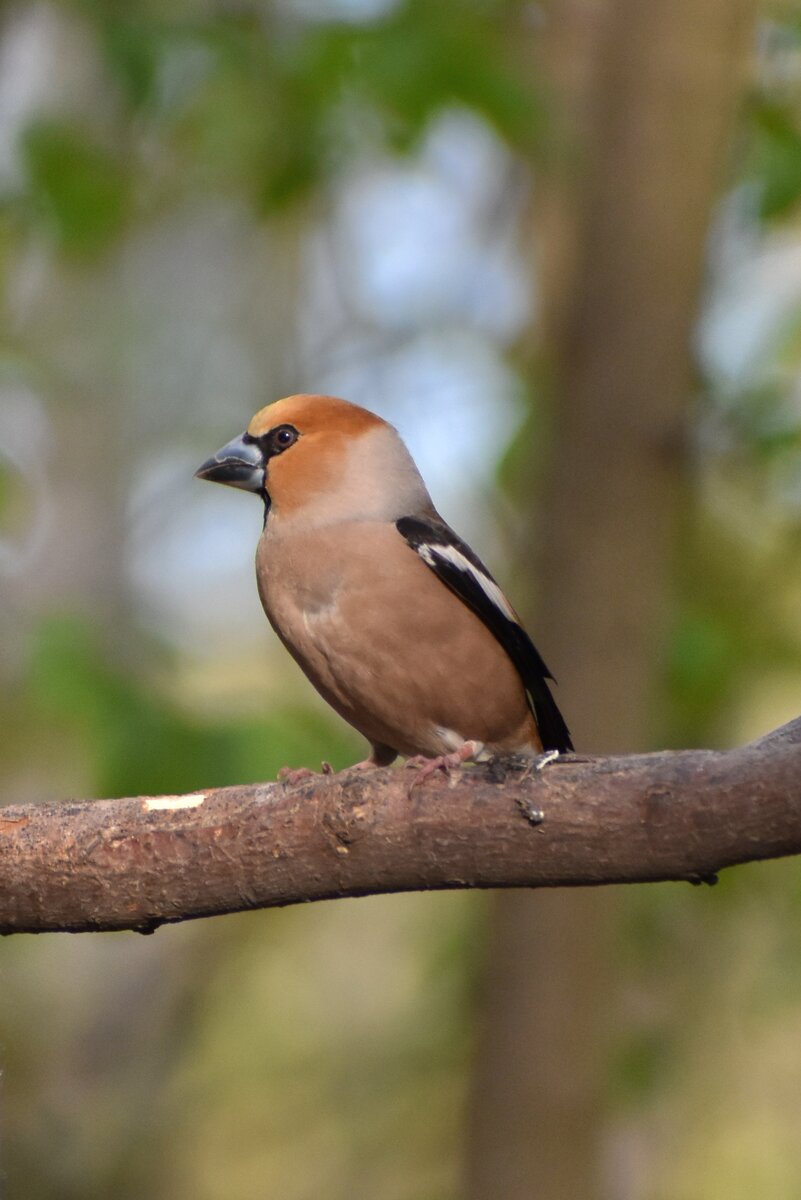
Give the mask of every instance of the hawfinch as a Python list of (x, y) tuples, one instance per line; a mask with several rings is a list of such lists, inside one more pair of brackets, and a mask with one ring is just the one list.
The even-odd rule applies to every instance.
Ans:
[(490, 572), (437, 514), (422, 478), (396, 429), (373, 413), (339, 398), (301, 394), (282, 399), (258, 411), (245, 431), (200, 466), (197, 477), (258, 493), (265, 506), (265, 521), (256, 556), (257, 585), (266, 615), (282, 642), (322, 697), (371, 743), (372, 753), (359, 767), (388, 766), (399, 755), (425, 757), (444, 767), (482, 756), (572, 750), (570, 734), (548, 688), (549, 671)]

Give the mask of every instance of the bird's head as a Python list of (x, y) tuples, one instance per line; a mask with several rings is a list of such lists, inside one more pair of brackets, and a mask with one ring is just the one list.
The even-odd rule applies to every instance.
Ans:
[(255, 492), (261, 496), (269, 513), (286, 522), (302, 512), (305, 520), (321, 524), (357, 519), (395, 519), (430, 504), (426, 488), (409, 454), (394, 428), (371, 411), (331, 396), (299, 394), (282, 399), (258, 411), (243, 434), (228, 443), (197, 468), (196, 477)]

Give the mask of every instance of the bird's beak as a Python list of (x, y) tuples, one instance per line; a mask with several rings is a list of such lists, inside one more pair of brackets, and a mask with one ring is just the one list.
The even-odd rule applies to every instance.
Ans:
[(255, 441), (245, 440), (244, 434), (224, 446), (202, 464), (195, 472), (195, 477), (255, 492), (262, 492), (265, 481), (265, 460), (262, 450)]

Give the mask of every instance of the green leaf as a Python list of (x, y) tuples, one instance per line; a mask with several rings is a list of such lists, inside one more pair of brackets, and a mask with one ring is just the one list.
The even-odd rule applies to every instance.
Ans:
[[(137, 119), (165, 142), (164, 160), (185, 187), (247, 190), (261, 211), (277, 210), (307, 195), (351, 159), (354, 142), (408, 152), (420, 140), (432, 118), (448, 107), (461, 106), (478, 113), (509, 142), (526, 152), (539, 145), (543, 106), (510, 32), (521, 19), (517, 6), (497, 0), (455, 0), (449, 5), (430, 4), (429, 0), (407, 0), (379, 19), (361, 22), (305, 21), (269, 7), (258, 14), (238, 5), (203, 18), (189, 2), (123, 4), (118, 0), (71, 0), (94, 26), (110, 74)], [(74, 207), (63, 193), (72, 190), (46, 170), (45, 200), (56, 210), (65, 241), (76, 242)], [(188, 73), (179, 88), (160, 88), (159, 80), (175, 78), (174, 66), (183, 57), (203, 65)], [(103, 205), (95, 224), (102, 229)]]
[(35, 635), (31, 665), (29, 701), (54, 735), (60, 732), (77, 741), (82, 759), (92, 770), (98, 795), (111, 796), (168, 793), (249, 781), (274, 779), (281, 765), (317, 765), (323, 756), (339, 768), (355, 758), (353, 743), (346, 730), (335, 726), (323, 715), (302, 710), (272, 709), (263, 718), (214, 722), (197, 718), (160, 693), (150, 680), (124, 672), (104, 658), (97, 637), (86, 621), (76, 617), (54, 617), (43, 622)]
[(768, 221), (785, 213), (801, 199), (801, 130), (789, 111), (775, 104), (764, 103), (757, 106), (754, 111), (755, 138), (753, 170), (760, 187), (760, 216)]
[(91, 142), (83, 131), (66, 123), (48, 120), (36, 122), (29, 126), (22, 140), (22, 152), (34, 214), (50, 229), (66, 254), (76, 258), (96, 257), (108, 248), (125, 222), (129, 211), (130, 189), (127, 177), (120, 165), (106, 150)]

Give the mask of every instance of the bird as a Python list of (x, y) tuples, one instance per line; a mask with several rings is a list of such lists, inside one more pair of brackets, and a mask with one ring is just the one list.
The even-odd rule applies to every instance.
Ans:
[(481, 560), (438, 514), (421, 475), (398, 431), (375, 413), (341, 398), (316, 394), (297, 394), (280, 399), (257, 412), (243, 432), (202, 463), (194, 474), (199, 478), (256, 493), (264, 504), (264, 524), (256, 554), (256, 582), (266, 616), (285, 648), (328, 704), (369, 741), (370, 753), (355, 768), (387, 767), (401, 755), (426, 773), (492, 757), (551, 758), (573, 749), (571, 735), (550, 690), (551, 674), (503, 592)]

